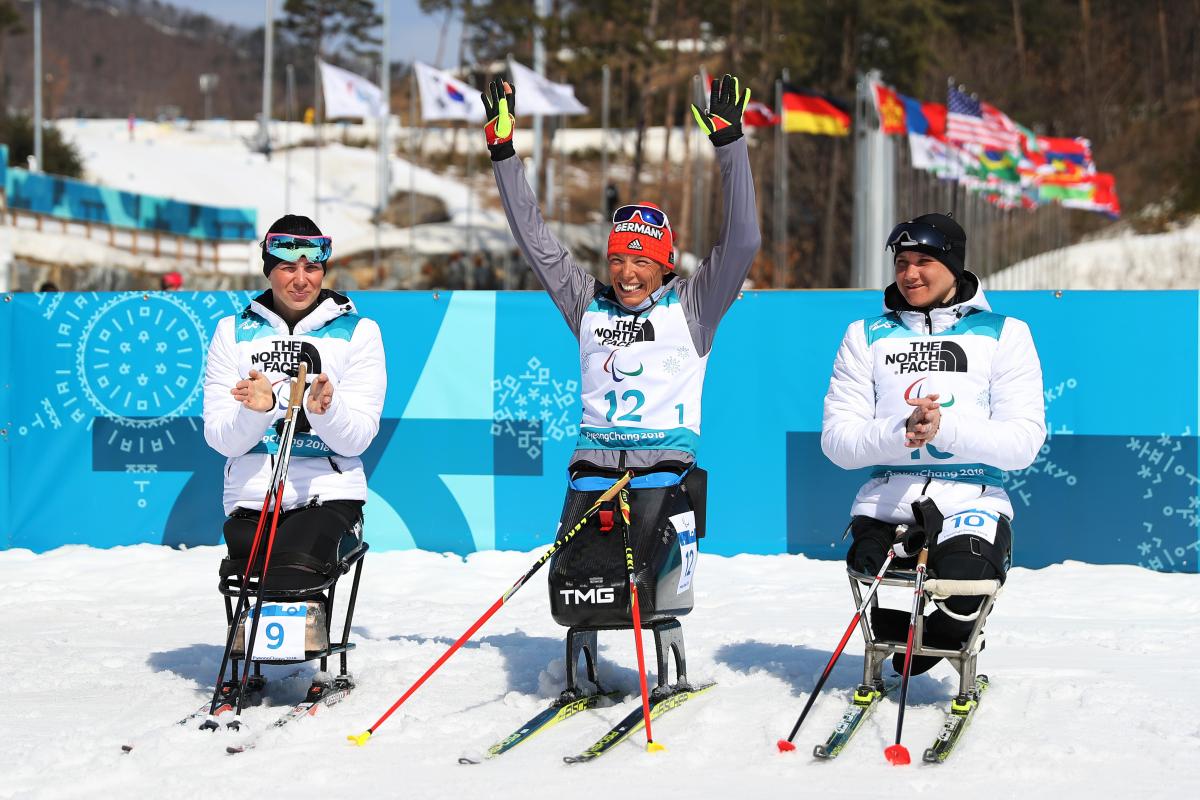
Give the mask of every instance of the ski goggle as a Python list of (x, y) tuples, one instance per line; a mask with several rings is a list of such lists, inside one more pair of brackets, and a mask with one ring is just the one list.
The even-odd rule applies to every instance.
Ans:
[(627, 205), (616, 209), (613, 215), (613, 224), (630, 221), (637, 215), (643, 223), (653, 227), (670, 230), (669, 220), (663, 211), (646, 205)]
[(283, 261), (295, 263), (302, 257), (306, 257), (309, 262), (325, 262), (330, 258), (332, 251), (332, 239), (328, 236), (307, 236), (278, 233), (268, 233), (263, 244), (265, 252)]
[(949, 238), (939, 230), (925, 223), (905, 222), (896, 226), (888, 237), (886, 248), (891, 249), (894, 253), (904, 249), (919, 246), (923, 246), (946, 252), (950, 252), (952, 248)]

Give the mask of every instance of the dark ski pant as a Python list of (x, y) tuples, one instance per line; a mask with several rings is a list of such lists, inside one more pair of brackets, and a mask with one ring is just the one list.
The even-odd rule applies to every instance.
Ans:
[[(272, 550), (266, 585), (267, 589), (290, 590), (319, 585), (335, 573), (338, 562), (355, 548), (362, 539), (363, 501), (333, 500), (281, 512)], [(250, 554), (259, 512), (238, 507), (227, 519), (223, 529), (229, 556), (222, 568), (222, 574), (243, 573)], [(258, 560), (261, 565), (270, 531), (270, 520), (268, 516), (262, 535)]]

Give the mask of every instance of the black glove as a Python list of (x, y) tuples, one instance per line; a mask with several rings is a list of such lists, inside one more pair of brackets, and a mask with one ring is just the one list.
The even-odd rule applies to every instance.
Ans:
[(693, 103), (691, 106), (695, 119), (716, 147), (722, 147), (742, 137), (741, 116), (750, 99), (750, 89), (740, 90), (739, 80), (727, 73), (720, 82), (712, 80), (708, 110), (702, 110)]
[(925, 529), (919, 525), (911, 525), (903, 532), (899, 534), (892, 548), (898, 558), (904, 558), (916, 556), (925, 546), (928, 538)]
[(490, 98), (488, 93), (481, 94), (487, 120), (485, 127), (485, 135), (492, 161), (500, 161), (516, 155), (512, 140), (515, 129), (515, 89), (500, 75), (489, 84)]

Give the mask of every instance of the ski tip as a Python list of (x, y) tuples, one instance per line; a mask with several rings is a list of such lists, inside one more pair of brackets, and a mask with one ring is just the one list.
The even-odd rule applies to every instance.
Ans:
[(346, 736), (348, 740), (358, 746), (364, 746), (371, 736), (373, 734), (369, 730), (359, 734)]
[(896, 744), (886, 748), (884, 753), (886, 758), (892, 765), (897, 766), (907, 765), (911, 763), (911, 758), (907, 748), (900, 744)]
[(666, 749), (665, 746), (657, 742), (649, 741), (646, 746), (646, 751), (650, 753), (655, 753), (667, 750)]
[(777, 747), (780, 752), (790, 752), (795, 751), (796, 747), (792, 742), (784, 739), (777, 740)]

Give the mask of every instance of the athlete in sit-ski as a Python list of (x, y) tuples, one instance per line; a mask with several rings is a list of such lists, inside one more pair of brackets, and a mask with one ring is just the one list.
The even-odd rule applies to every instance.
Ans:
[(243, 574), (260, 512), (272, 475), (291, 382), (303, 361), (307, 366), (307, 388), (296, 428), (279, 521), (265, 584), (267, 589), (296, 590), (316, 586), (332, 576), (340, 560), (357, 547), (362, 537), (363, 506), (367, 498), (367, 482), (360, 457), (377, 434), (386, 388), (386, 371), (380, 330), (375, 322), (359, 315), (349, 297), (321, 286), (333, 244), (308, 217), (287, 215), (272, 225), (262, 245), (263, 269), (271, 288), (252, 300), (241, 314), (220, 319), (208, 352), (203, 411), (206, 442), (227, 457), (224, 475), (225, 536), (229, 557), (222, 566), (222, 574)]
[[(510, 84), (497, 79), (483, 97), (488, 122), (485, 129), (496, 181), (513, 237), (579, 343), (582, 413), (579, 435), (569, 468), (569, 484), (561, 522), (569, 527), (625, 470), (633, 470), (631, 542), (643, 624), (670, 623), (691, 610), (698, 537), (704, 533), (704, 472), (695, 466), (700, 439), (702, 392), (706, 366), (718, 324), (739, 293), (760, 244), (753, 184), (740, 118), (750, 93), (729, 75), (713, 83), (709, 109), (692, 108), (695, 117), (715, 147), (723, 181), (724, 215), (717, 243), (689, 278), (676, 275), (672, 228), (665, 211), (645, 201), (616, 208), (607, 245), (608, 285), (586, 272), (546, 226), (512, 143), (515, 95)], [(608, 531), (603, 521), (578, 534), (551, 562), (550, 595), (553, 619), (571, 628), (630, 627), (631, 611), (622, 536)]]
[[(929, 544), (929, 573), (943, 580), (1005, 579), (1010, 562), (1013, 507), (1003, 487), (1003, 471), (1027, 468), (1036, 458), (1045, 437), (1042, 372), (1027, 323), (991, 311), (978, 277), (965, 269), (966, 233), (949, 215), (927, 214), (896, 226), (885, 244), (893, 256), (896, 280), (884, 292), (884, 315), (851, 323), (837, 354), (824, 407), (822, 448), (831, 461), (846, 469), (873, 468), (870, 480), (860, 488), (851, 510), (849, 566), (873, 576), (894, 544), (896, 524), (914, 522), (911, 503), (924, 494), (934, 501), (945, 518), (941, 534)], [(941, 602), (925, 623), (927, 645), (959, 650), (968, 638), (983, 599), (959, 595)], [(905, 641), (909, 613), (873, 608), (873, 628), (887, 640)], [(928, 537), (913, 525), (900, 544), (894, 568), (909, 568)], [(933, 667), (937, 658), (917, 657), (911, 669), (916, 675)]]

